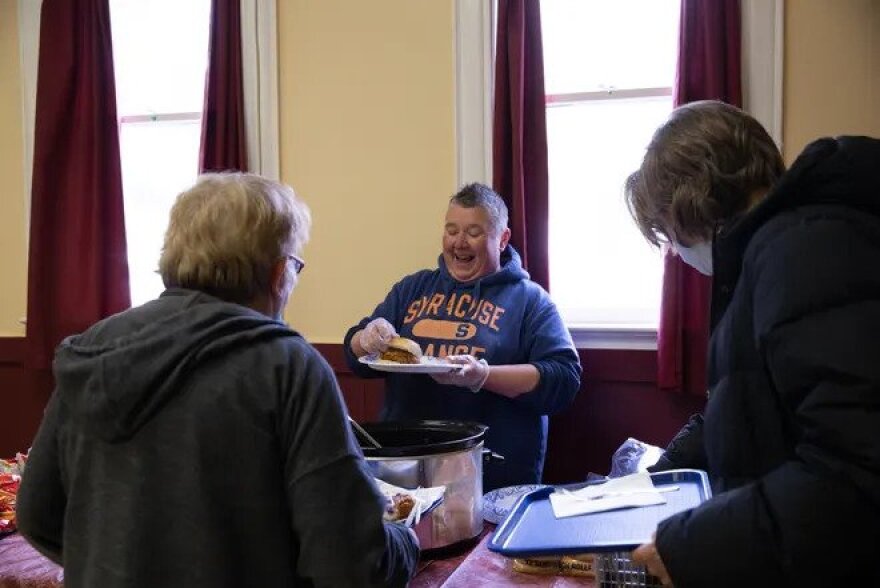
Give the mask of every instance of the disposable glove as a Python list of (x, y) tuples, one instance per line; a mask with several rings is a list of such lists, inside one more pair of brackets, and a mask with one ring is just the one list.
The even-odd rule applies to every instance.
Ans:
[(447, 385), (452, 385), (470, 389), (474, 393), (479, 392), (484, 385), (489, 375), (490, 368), (485, 359), (477, 360), (473, 355), (461, 355), (459, 356), (447, 356), (445, 359), (451, 363), (460, 364), (464, 366), (460, 369), (446, 373), (436, 374), (431, 374), (432, 378), (439, 383)]
[(359, 336), (359, 341), (361, 348), (369, 354), (381, 353), (386, 350), (391, 339), (397, 335), (396, 331), (392, 325), (385, 319), (380, 317), (373, 320), (366, 325)]

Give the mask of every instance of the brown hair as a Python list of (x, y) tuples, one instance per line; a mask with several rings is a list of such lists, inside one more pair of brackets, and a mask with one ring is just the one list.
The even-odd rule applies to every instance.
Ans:
[(289, 186), (253, 174), (239, 173), (204, 174), (193, 187), (179, 195), (172, 209), (159, 264), (159, 271), (166, 287), (180, 287), (203, 291), (228, 301), (244, 304), (252, 302), (260, 292), (268, 290), (272, 264), (292, 253), (299, 253), (308, 238), (311, 221), (309, 210)]
[(748, 208), (751, 196), (758, 190), (770, 188), (784, 172), (784, 164), (781, 154), (770, 136), (757, 120), (738, 108), (718, 101), (698, 101), (674, 109), (667, 122), (654, 133), (640, 168), (629, 176), (625, 185), (625, 198), (631, 214), (646, 239), (655, 245), (674, 240), (687, 245), (712, 239), (715, 230), (726, 220)]

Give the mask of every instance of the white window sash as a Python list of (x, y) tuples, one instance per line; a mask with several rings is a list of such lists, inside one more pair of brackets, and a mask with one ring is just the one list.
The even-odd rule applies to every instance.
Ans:
[(24, 206), (24, 218), (26, 249), (29, 245), (29, 236), (34, 143), (36, 100), (39, 50), (40, 20), (42, 0), (18, 0), (18, 20), (21, 87), (22, 95), (22, 126)]
[(455, 0), (455, 41), (456, 75), (455, 104), (457, 181), (459, 187), (473, 181), (492, 185), (492, 128), (494, 69), (494, 2), (490, 0)]
[(781, 150), (783, 145), (782, 126), (784, 14), (784, 0), (741, 0), (742, 38), (741, 44), (743, 105), (744, 109), (754, 116), (768, 131)]
[(246, 145), (249, 171), (276, 180), (280, 179), (278, 93), (277, 10), (275, 1), (255, 0), (241, 0), (242, 73), (245, 113)]
[[(494, 49), (494, 3), (490, 0), (455, 0), (456, 87), (456, 135), (458, 182), (462, 184), (472, 181), (491, 183), (492, 167), (492, 110)], [(744, 108), (765, 126), (782, 149), (782, 105), (784, 0), (742, 0), (742, 74)], [(620, 328), (588, 327), (569, 325), (578, 348), (611, 348), (656, 349), (656, 331)]]

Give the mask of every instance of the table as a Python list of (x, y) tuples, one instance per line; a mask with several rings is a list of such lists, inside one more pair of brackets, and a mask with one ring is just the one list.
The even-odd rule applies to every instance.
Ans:
[(33, 549), (18, 532), (0, 539), (0, 588), (60, 588), (63, 584), (63, 571), (61, 567), (49, 560)]
[[(557, 588), (596, 587), (592, 580), (584, 578), (530, 575), (513, 572), (509, 559), (488, 550), (488, 543), (495, 526), (487, 523), (478, 539), (444, 550), (425, 554), (419, 563), (417, 574), (410, 584), (410, 588), (469, 588), (483, 586), (517, 586), (533, 588)], [(0, 588), (63, 588), (63, 569), (34, 550), (19, 533), (0, 539)]]
[(489, 551), (488, 547), (495, 525), (486, 523), (477, 543), (464, 544), (465, 553), (452, 552), (445, 557), (435, 557), (429, 554), (420, 561), (417, 574), (410, 584), (410, 588), (469, 588), (483, 586), (518, 586), (534, 588), (557, 588), (596, 587), (595, 583), (592, 579), (586, 578), (555, 576), (542, 576), (518, 573), (511, 570), (511, 560), (496, 553)]

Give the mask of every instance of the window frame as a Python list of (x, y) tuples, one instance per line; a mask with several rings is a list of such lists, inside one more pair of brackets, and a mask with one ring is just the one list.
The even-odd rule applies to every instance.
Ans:
[[(494, 85), (494, 36), (496, 8), (494, 0), (455, 0), (456, 91), (455, 95), (457, 178), (459, 185), (475, 181), (492, 184), (492, 100)], [(784, 0), (741, 0), (742, 33), (742, 76), (744, 108), (763, 124), (781, 149), (782, 145), (782, 97), (784, 22)], [(657, 330), (644, 328), (587, 326), (568, 324), (577, 349), (625, 349), (636, 350), (657, 348)]]

